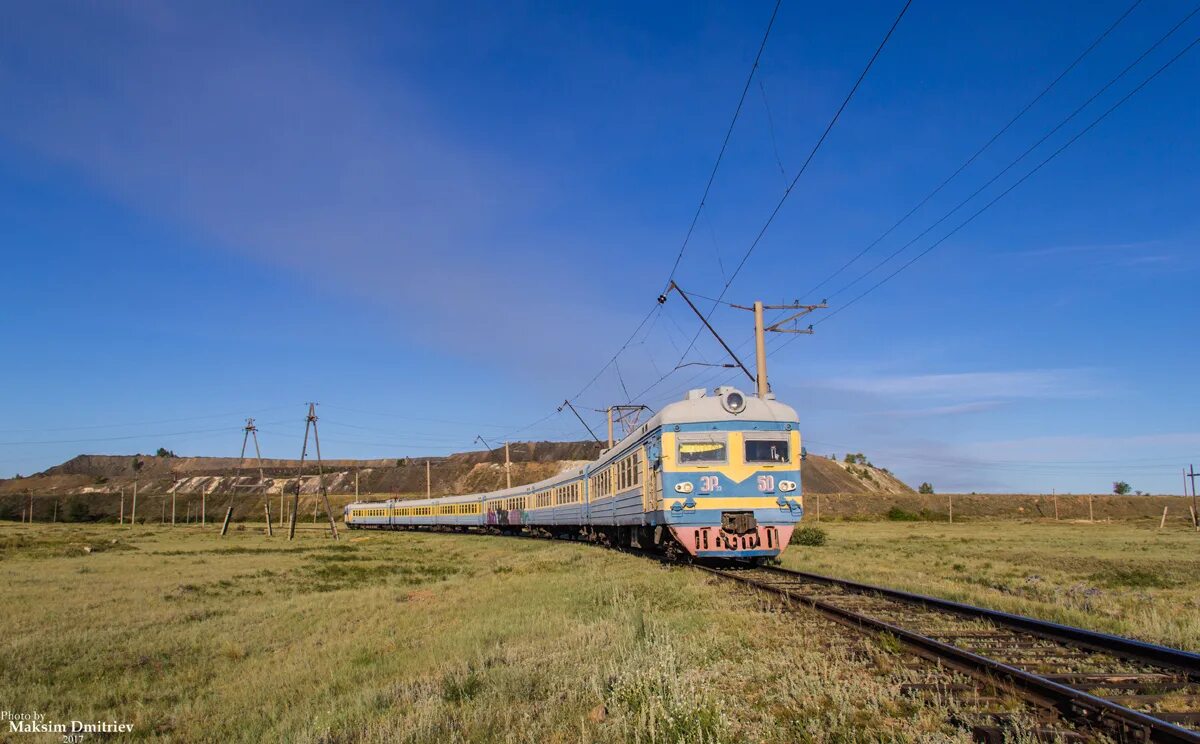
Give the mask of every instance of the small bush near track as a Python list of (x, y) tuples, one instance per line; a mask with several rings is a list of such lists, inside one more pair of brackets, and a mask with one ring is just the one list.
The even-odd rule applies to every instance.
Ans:
[(817, 546), (821, 546), (825, 544), (827, 540), (827, 533), (821, 527), (807, 526), (799, 529), (794, 532), (790, 541), (790, 545)]

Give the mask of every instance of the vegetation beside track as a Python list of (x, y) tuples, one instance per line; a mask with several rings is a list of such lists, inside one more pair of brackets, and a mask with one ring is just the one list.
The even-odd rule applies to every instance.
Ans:
[(826, 520), (820, 525), (829, 535), (822, 547), (792, 546), (783, 558), (782, 566), (955, 600), (1200, 652), (1200, 534), (1183, 525), (1170, 525), (1165, 529), (1137, 522), (1116, 523), (975, 521), (960, 523), (896, 522), (847, 522)]
[(344, 533), (340, 544), (308, 530), (293, 544), (236, 526), (223, 541), (211, 530), (94, 525), (10, 525), (0, 531), (0, 562), (6, 576), (6, 599), (0, 609), (9, 649), (0, 659), (0, 701), (7, 711), (37, 711), (57, 720), (115, 719), (135, 724), (134, 738), (229, 741), (546, 741), (577, 742), (967, 740), (945, 724), (946, 706), (924, 705), (900, 693), (912, 673), (896, 650), (804, 613), (782, 613), (772, 598), (735, 588), (715, 577), (585, 545), (492, 537), (410, 533)]

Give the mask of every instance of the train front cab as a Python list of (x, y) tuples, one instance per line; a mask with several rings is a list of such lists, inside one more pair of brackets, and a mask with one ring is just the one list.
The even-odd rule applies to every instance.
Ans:
[(662, 466), (661, 519), (682, 547), (694, 557), (750, 559), (775, 557), (783, 551), (804, 511), (800, 491), (800, 436), (795, 423), (725, 421), (664, 427), (661, 440)]

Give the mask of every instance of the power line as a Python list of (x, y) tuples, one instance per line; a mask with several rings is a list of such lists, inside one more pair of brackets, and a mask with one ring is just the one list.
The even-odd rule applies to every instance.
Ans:
[[(809, 153), (796, 175), (786, 189), (761, 229), (743, 256), (732, 275), (726, 280), (718, 298), (707, 298), (715, 304), (706, 317), (710, 318), (719, 303), (729, 304), (722, 299), (771, 225), (789, 196), (835, 125), (878, 58), (911, 5), (912, 0), (907, 0), (860, 74)], [(703, 325), (697, 331), (673, 368), (653, 382), (634, 398), (639, 399), (662, 383), (681, 367), (703, 330)], [(694, 380), (708, 372), (703, 371), (689, 379)]]
[(836, 297), (877, 270), (918, 241), (997, 181), (1067, 124), (1147, 57), (1189, 20), (1200, 11), (1200, 4), (1184, 17), (1136, 58), (1040, 138), (1032, 144), (1006, 166), (924, 230), (867, 271), (832, 293), (829, 297)]
[(1135, 0), (1132, 4), (1046, 86), (948, 176), (904, 215), (847, 262), (807, 291), (803, 296), (808, 296), (839, 275), (882, 241), (904, 223), (948, 185), (952, 181), (973, 163), (1049, 92), (1123, 22), (1143, 0)]
[(1031, 177), (1091, 130), (1199, 43), (1199, 36), (1125, 95), (1084, 128), (1023, 176), (950, 231), (888, 275), (820, 320), (818, 324), (827, 321), (863, 298), (890, 280), (929, 253)]
[[(35, 432), (34, 433), (68, 431), (80, 431), (102, 429), (115, 429), (141, 426), (206, 420), (216, 418), (231, 418), (239, 415), (244, 412), (209, 414), (196, 416), (135, 422), (104, 424), (33, 429), (12, 429), (0, 430), (4, 433)], [(257, 413), (280, 410), (291, 406), (275, 406), (271, 407), (254, 409), (251, 413)]]
[[(745, 100), (768, 41), (783, 0), (776, 0), (754, 60), (740, 94), (738, 102), (705, 185), (704, 191), (675, 258), (668, 276), (666, 287), (673, 280), (705, 206), (729, 143), (737, 121), (744, 107)], [(628, 347), (634, 338), (659, 306), (656, 304), (619, 349), (576, 394), (567, 400), (576, 400), (594, 384)], [(561, 412), (561, 406), (554, 413)]]
[(777, 0), (774, 7), (753, 63), (748, 75), (733, 115), (698, 205), (668, 276), (666, 287), (673, 280), (684, 253), (704, 208), (736, 123), (743, 108), (747, 94), (761, 59), (781, 5), (783, 0)]
[(30, 441), (0, 442), (0, 446), (13, 446), (59, 444), (73, 444), (129, 440), (156, 437), (161, 438), (218, 432), (241, 431), (240, 427), (227, 426), (223, 427), (178, 432), (128, 435), (110, 437), (105, 437), (78, 439)]
[[(744, 254), (741, 260), (725, 284), (717, 299), (721, 300), (767, 232), (800, 179), (803, 175), (871, 69), (911, 5), (912, 0), (907, 0), (871, 57), (818, 139), (795, 176), (780, 198), (764, 224)], [(698, 329), (683, 357), (689, 352), (702, 331)]]

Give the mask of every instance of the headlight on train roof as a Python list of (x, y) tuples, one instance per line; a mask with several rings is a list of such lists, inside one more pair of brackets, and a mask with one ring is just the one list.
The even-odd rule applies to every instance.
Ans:
[(778, 483), (778, 487), (780, 491), (786, 492), (790, 492), (796, 490), (797, 486), (796, 482), (788, 480), (783, 480)]
[(736, 415), (745, 409), (746, 403), (744, 395), (740, 392), (736, 390), (731, 390), (722, 397), (722, 406), (729, 412)]
[(694, 489), (694, 485), (690, 482), (682, 482), (678, 483), (674, 486), (674, 490), (679, 493), (691, 493)]

